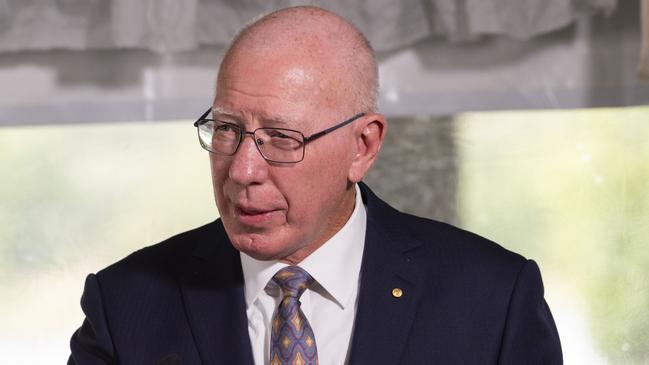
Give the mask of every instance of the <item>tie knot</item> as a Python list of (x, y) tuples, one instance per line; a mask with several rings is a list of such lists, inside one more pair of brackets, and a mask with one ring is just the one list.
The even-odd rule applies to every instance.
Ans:
[(303, 269), (297, 266), (288, 266), (278, 271), (273, 278), (273, 280), (282, 290), (284, 298), (288, 297), (292, 297), (299, 299), (305, 290), (313, 283), (314, 279)]

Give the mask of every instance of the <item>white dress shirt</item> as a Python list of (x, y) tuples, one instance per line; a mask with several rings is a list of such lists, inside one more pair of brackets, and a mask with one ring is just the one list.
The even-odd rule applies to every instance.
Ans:
[[(356, 186), (355, 208), (348, 221), (337, 234), (297, 265), (306, 270), (316, 281), (300, 298), (301, 307), (314, 332), (320, 365), (341, 365), (347, 363), (350, 348), (357, 303), (361, 263), (365, 239), (366, 223), (366, 211), (361, 198), (360, 189)], [(259, 261), (241, 252), (241, 259), (245, 283), (245, 295), (249, 334), (255, 365), (269, 364), (270, 340), (270, 324), (274, 313), (281, 299), (279, 287), (271, 280), (275, 273), (288, 265), (277, 261)]]

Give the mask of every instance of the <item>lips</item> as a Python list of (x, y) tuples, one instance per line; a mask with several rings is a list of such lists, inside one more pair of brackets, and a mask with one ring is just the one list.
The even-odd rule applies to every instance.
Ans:
[(252, 208), (243, 208), (237, 207), (236, 210), (238, 215), (258, 215), (267, 213), (272, 211), (274, 210), (268, 210)]
[(245, 225), (259, 227), (266, 225), (272, 222), (273, 218), (280, 211), (276, 209), (270, 209), (253, 207), (237, 205), (235, 208), (235, 216), (239, 222)]

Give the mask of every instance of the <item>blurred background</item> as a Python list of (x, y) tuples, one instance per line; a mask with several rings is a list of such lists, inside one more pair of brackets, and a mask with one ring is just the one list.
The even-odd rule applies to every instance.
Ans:
[(485, 0), (267, 1), (183, 0), (0, 0), (0, 309), (0, 354), (10, 364), (59, 364), (67, 361), (69, 338), (84, 318), (79, 306), (84, 278), (135, 250), (218, 218), (212, 196), (207, 153), (199, 147), (193, 122), (211, 103), (218, 64), (225, 46), (240, 27), (261, 14), (290, 5), (315, 4), (337, 12), (353, 21), (373, 41), (380, 63), (380, 110), (389, 117), (390, 131), (379, 161), (366, 180), (380, 196), (402, 210), (460, 225), (539, 262), (543, 276), (547, 300), (555, 316), (567, 364), (649, 364), (649, 79), (649, 0)]

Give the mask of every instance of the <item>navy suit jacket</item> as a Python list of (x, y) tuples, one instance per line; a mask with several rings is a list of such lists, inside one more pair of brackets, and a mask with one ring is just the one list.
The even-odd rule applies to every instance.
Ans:
[[(380, 200), (365, 185), (361, 185), (363, 199), (367, 207), (367, 231), (362, 263), (358, 305), (348, 364), (561, 364), (562, 356), (558, 333), (543, 295), (543, 287), (539, 270), (536, 264), (483, 238), (446, 224), (401, 213)], [(211, 223), (141, 250), (97, 273), (87, 277), (81, 303), (86, 319), (70, 340), (72, 353), (68, 364), (233, 364), (252, 365), (253, 361), (248, 333), (240, 254), (230, 244), (221, 221)], [(404, 294), (398, 298), (392, 295), (393, 288), (401, 288)]]

